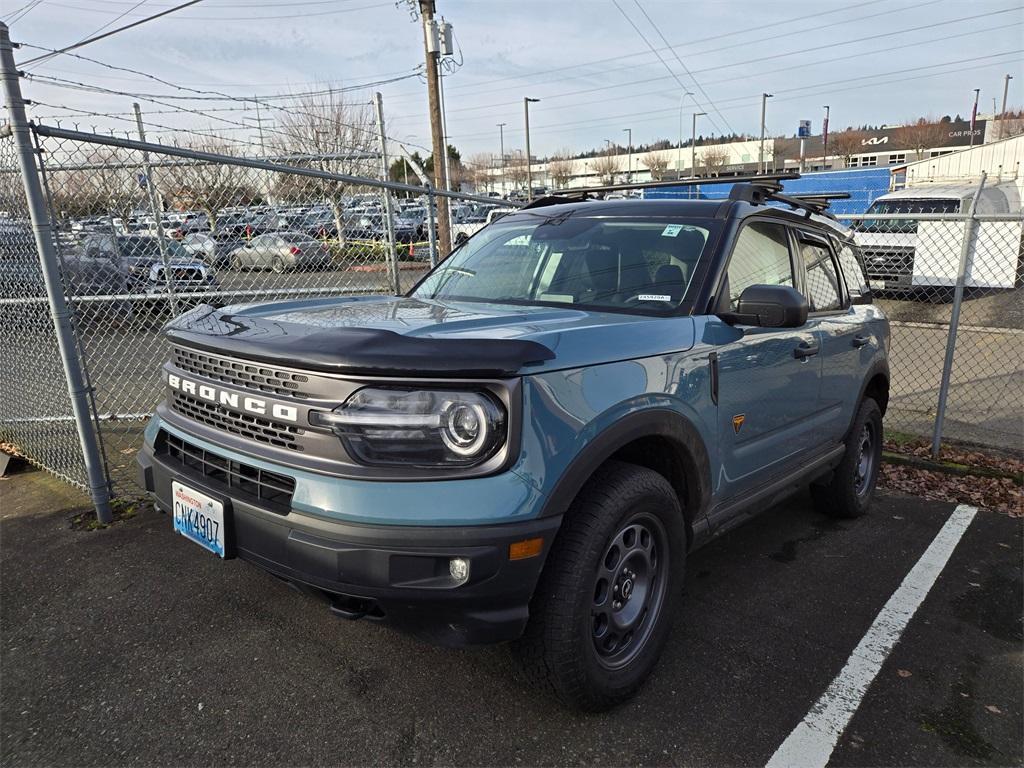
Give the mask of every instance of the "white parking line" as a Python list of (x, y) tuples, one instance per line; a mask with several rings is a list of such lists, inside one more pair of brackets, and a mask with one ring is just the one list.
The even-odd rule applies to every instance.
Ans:
[(977, 511), (974, 507), (959, 505), (880, 612), (838, 675), (804, 718), (780, 746), (768, 762), (768, 768), (823, 768), (827, 763), (841, 735), (849, 723), (870, 685), (916, 611), (934, 584)]

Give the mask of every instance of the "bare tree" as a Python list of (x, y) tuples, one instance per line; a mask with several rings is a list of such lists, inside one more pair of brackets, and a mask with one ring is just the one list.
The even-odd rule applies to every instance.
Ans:
[(1006, 139), (1024, 134), (1024, 111), (1018, 110), (1007, 110), (1007, 112), (999, 116), (996, 122), (997, 131), (995, 136), (999, 139)]
[(463, 168), (465, 177), (473, 184), (476, 191), (478, 192), (484, 189), (491, 189), (493, 182), (493, 178), (490, 171), (493, 164), (491, 155), (486, 153), (478, 153), (469, 157)]
[(948, 130), (947, 126), (934, 119), (922, 117), (908, 124), (900, 130), (900, 138), (905, 147), (914, 151), (918, 160), (923, 159), (926, 151), (941, 145), (946, 136)]
[(829, 147), (833, 154), (843, 157), (844, 167), (848, 167), (853, 155), (858, 153), (862, 149), (865, 138), (864, 132), (858, 130), (849, 129), (832, 135), (829, 139)]
[(59, 214), (71, 217), (105, 215), (126, 221), (146, 199), (143, 183), (140, 178), (142, 170), (137, 158), (126, 150), (112, 147), (97, 147), (83, 160), (88, 169), (55, 170), (51, 175), (50, 186), (54, 208)]
[(566, 149), (549, 159), (547, 163), (547, 171), (553, 182), (555, 187), (561, 189), (566, 187), (573, 176), (573, 161), (568, 157), (569, 153)]
[[(157, 182), (165, 199), (169, 200), (177, 207), (184, 209), (201, 209), (207, 216), (210, 229), (216, 229), (217, 215), (220, 209), (232, 205), (247, 205), (261, 200), (259, 172), (226, 162), (210, 162), (200, 161), (176, 164), (158, 169)], [(190, 144), (190, 148), (202, 152), (230, 157), (236, 154), (235, 148), (223, 139), (211, 138)]]
[(641, 163), (650, 173), (653, 180), (662, 180), (663, 176), (669, 165), (669, 160), (664, 154), (655, 152), (650, 152), (641, 159)]
[(524, 186), (528, 178), (528, 174), (523, 152), (519, 150), (514, 150), (511, 155), (506, 166), (505, 176), (511, 183), (515, 190)]
[(701, 154), (701, 158), (705, 171), (706, 177), (717, 177), (729, 162), (730, 158), (729, 154), (725, 149), (710, 148)]
[[(282, 152), (294, 155), (287, 163), (329, 173), (369, 177), (375, 176), (379, 171), (377, 167), (378, 138), (371, 109), (366, 105), (349, 102), (330, 88), (322, 88), (320, 95), (304, 95), (297, 98), (292, 107), (281, 115), (274, 141)], [(344, 199), (352, 190), (349, 183), (340, 180), (307, 178), (303, 185), (308, 198), (319, 199), (331, 207), (339, 237), (344, 231)]]
[(609, 185), (614, 183), (615, 176), (618, 166), (617, 161), (610, 154), (605, 154), (595, 157), (592, 163), (592, 168), (597, 174), (602, 185)]

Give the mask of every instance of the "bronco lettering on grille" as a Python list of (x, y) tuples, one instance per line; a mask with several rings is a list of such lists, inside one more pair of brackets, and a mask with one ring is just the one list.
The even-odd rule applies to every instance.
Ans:
[(233, 409), (293, 423), (298, 423), (298, 409), (294, 406), (269, 402), (263, 398), (248, 396), (244, 396), (216, 387), (186, 379), (178, 375), (169, 373), (167, 378), (168, 385), (172, 388), (201, 399)]

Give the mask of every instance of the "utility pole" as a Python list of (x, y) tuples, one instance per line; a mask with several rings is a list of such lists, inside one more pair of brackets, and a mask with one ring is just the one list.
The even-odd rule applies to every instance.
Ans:
[(763, 93), (762, 96), (759, 152), (758, 169), (758, 173), (764, 173), (764, 152), (765, 134), (766, 102), (768, 98), (772, 97), (772, 94), (767, 93)]
[(533, 197), (532, 182), (532, 171), (530, 141), (529, 114), (529, 104), (541, 101), (535, 98), (524, 97), (525, 140), (526, 150), (527, 190), (527, 199), (531, 201)]
[[(162, 222), (162, 207), (159, 203), (150, 165), (148, 151), (143, 151), (142, 155), (144, 179), (151, 211), (155, 222), (155, 229), (164, 272), (164, 277), (169, 303), (169, 307), (173, 316), (177, 316), (178, 309), (174, 286), (174, 278), (170, 265)], [(146, 139), (140, 106), (137, 102), (133, 104), (137, 125), (139, 141), (145, 143)]]
[(1009, 81), (1014, 78), (1009, 74), (1004, 75), (1004, 87), (1003, 91), (1001, 109), (999, 113), (999, 123), (1000, 127), (999, 134), (999, 138), (1002, 139), (1005, 133), (1005, 125), (1007, 110), (1007, 102)]
[(975, 97), (970, 120), (970, 147), (974, 147), (974, 135), (976, 124), (979, 98), (980, 96), (980, 88), (974, 89)]
[(628, 138), (627, 153), (627, 183), (632, 183), (632, 149), (631, 128), (623, 129), (623, 131), (627, 133)]
[(707, 113), (699, 112), (700, 113), (695, 112), (692, 117), (691, 153), (691, 175), (693, 178), (697, 178), (696, 163), (696, 125), (698, 116), (706, 116)]
[(827, 170), (827, 158), (828, 136), (830, 109), (830, 105), (824, 105), (825, 113), (823, 124), (823, 163), (822, 161), (823, 170)]
[[(436, 26), (434, 21), (435, 7), (435, 0), (419, 0), (419, 7), (424, 30), (424, 45), (430, 119), (431, 125), (434, 185), (436, 189), (447, 190), (448, 186), (445, 170), (445, 158), (447, 151), (444, 141), (439, 86), (439, 69), (440, 49)], [(440, 196), (437, 201), (438, 213), (437, 229), (438, 249), (443, 260), (451, 250), (451, 242), (448, 199)]]
[(505, 122), (497, 124), (499, 130), (500, 152), (501, 184), (502, 196), (507, 195), (506, 182), (506, 164), (504, 148), (503, 133), (503, 129), (506, 124)]
[[(397, 296), (401, 293), (399, 269), (398, 265), (394, 227), (394, 214), (390, 190), (382, 187), (381, 191), (384, 205), (384, 214), (386, 218), (385, 227), (389, 249), (387, 264), (392, 287)], [(382, 97), (381, 92), (375, 92), (374, 97), (374, 103), (378, 127), (380, 147), (381, 177), (383, 181), (388, 181), (389, 168), (386, 133)]]

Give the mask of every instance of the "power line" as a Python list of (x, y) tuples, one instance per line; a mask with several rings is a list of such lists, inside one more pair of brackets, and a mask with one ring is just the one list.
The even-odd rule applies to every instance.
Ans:
[(96, 36), (91, 37), (44, 56), (22, 62), (19, 66), (27, 66), (42, 60), (46, 60), (53, 57), (106, 38), (185, 8), (197, 4), (203, 0), (190, 0), (172, 8), (144, 18), (140, 20)]
[[(1008, 8), (985, 13), (941, 21), (915, 27), (906, 27), (897, 31), (880, 33), (834, 43), (830, 43), (789, 51), (765, 55), (742, 61), (716, 65), (694, 70), (694, 74), (700, 74), (752, 64), (760, 64), (766, 61), (859, 43), (882, 38), (905, 35), (912, 32), (936, 28), (941, 26), (1003, 14), (1019, 10), (1018, 8)], [(544, 100), (549, 100), (589, 93), (609, 91), (615, 89), (647, 84), (667, 80), (670, 76), (659, 76), (620, 83), (573, 90), (543, 96)], [(464, 110), (500, 107), (505, 106), (512, 108), (511, 103), (503, 102), (477, 106), (470, 108), (461, 108)], [(461, 111), (453, 108), (449, 113)]]
[[(999, 53), (899, 70), (894, 70), (852, 78), (854, 80), (870, 80), (864, 84), (842, 88), (831, 87), (850, 82), (851, 78), (818, 83), (776, 91), (776, 101), (781, 102), (813, 95), (808, 94), (779, 98), (779, 95), (818, 88), (829, 87), (824, 93), (840, 92), (901, 81), (880, 80), (879, 78), (891, 75), (956, 65), (1024, 53), (1024, 48)], [(603, 125), (613, 120), (619, 120), (624, 118), (645, 117), (652, 119), (660, 119), (660, 115), (676, 112), (677, 108), (673, 107), (660, 110), (646, 110), (639, 112), (625, 113), (598, 118), (541, 125), (531, 129), (531, 133), (574, 126), (593, 124)], [(726, 111), (733, 109), (748, 108), (753, 99), (761, 98), (759, 93), (724, 100), (720, 103), (745, 102), (732, 107), (727, 107)], [(480, 132), (469, 134), (456, 134), (452, 137), (462, 139), (488, 136), (491, 132)], [(911, 77), (902, 79), (908, 80), (949, 74), (948, 70), (940, 73)], [(988, 67), (1005, 62), (991, 62), (974, 68)], [(523, 129), (512, 128), (509, 132), (516, 132)]]
[[(240, 17), (216, 16), (184, 16), (178, 17), (184, 20), (211, 21), (251, 21), (307, 18), (355, 12), (386, 7), (395, 7), (393, 2), (383, 2), (359, 7), (307, 13), (295, 13), (279, 15), (248, 16)], [(49, 5), (64, 8), (97, 13), (102, 13), (102, 10), (57, 2), (48, 2)], [(190, 5), (201, 0), (194, 0)]]
[(670, 46), (659, 26), (655, 24), (638, 0), (634, 0), (634, 3), (663, 42), (669, 49), (676, 60), (700, 91), (714, 110), (722, 119), (731, 135), (735, 132), (725, 117), (721, 113), (702, 85), (693, 75), (680, 57), (676, 49)]
[[(689, 90), (689, 86), (685, 85), (668, 63), (643, 32), (621, 6), (617, 0), (611, 0), (614, 6), (632, 27), (649, 49), (653, 52), (669, 74), (683, 90), (689, 94), (699, 109), (703, 110), (717, 130), (722, 131), (721, 127), (712, 115), (707, 112), (708, 108), (701, 104)], [(708, 97), (694, 77), (690, 74), (691, 78), (705, 97)]]
[(9, 25), (13, 24), (22, 19), (30, 12), (39, 5), (40, 5), (43, 0), (30, 0), (30, 1), (16, 10), (6, 19), (6, 23)]

